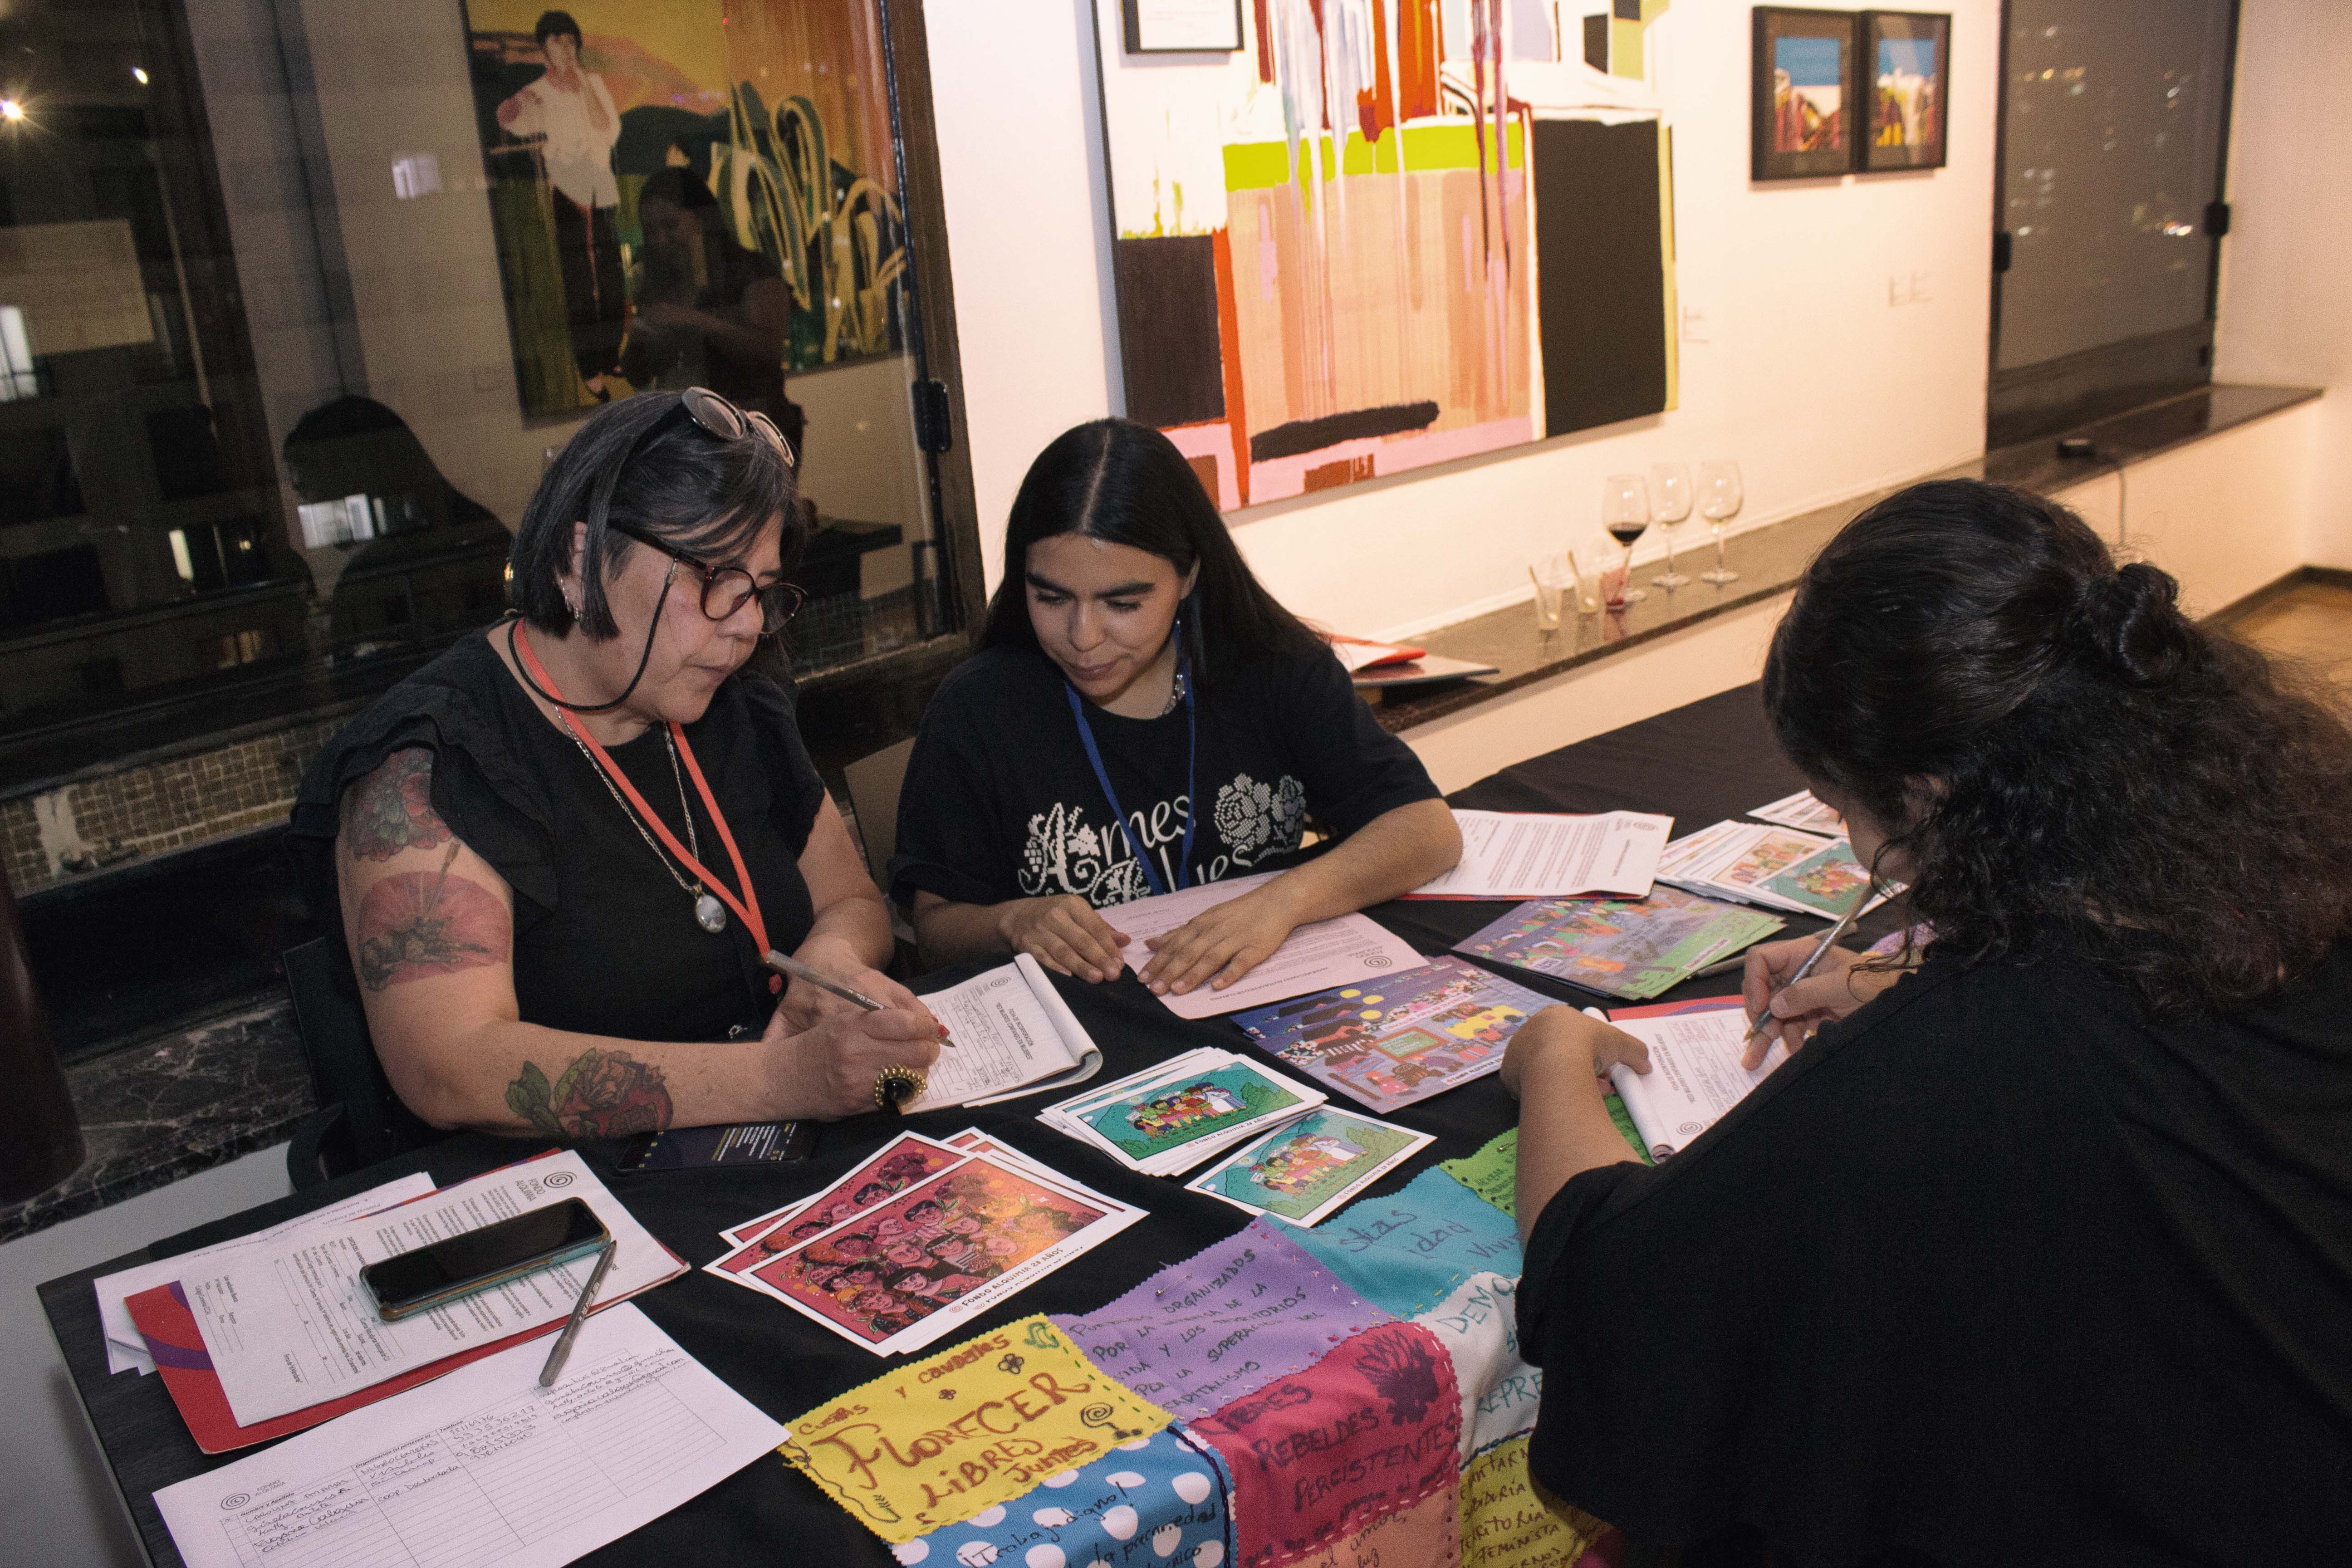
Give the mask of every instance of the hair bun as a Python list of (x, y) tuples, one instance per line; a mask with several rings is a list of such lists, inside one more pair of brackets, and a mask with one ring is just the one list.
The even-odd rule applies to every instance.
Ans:
[(2202, 640), (2177, 606), (2178, 584), (2173, 577), (2147, 563), (2133, 562), (2094, 585), (2078, 606), (2076, 624), (2080, 640), (2107, 673), (2132, 685), (2160, 685), (2180, 676), (2195, 660)]

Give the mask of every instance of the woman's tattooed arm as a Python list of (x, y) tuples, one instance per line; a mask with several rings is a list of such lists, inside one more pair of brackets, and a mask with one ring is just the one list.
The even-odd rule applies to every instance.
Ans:
[(429, 794), (434, 752), (422, 747), (393, 752), (376, 770), (348, 787), (343, 801), (343, 845), (352, 856), (383, 862), (405, 849), (435, 847), (452, 839), (451, 830), (432, 806)]
[(667, 1129), (674, 1110), (660, 1070), (619, 1050), (590, 1048), (575, 1058), (551, 1086), (540, 1065), (527, 1061), (506, 1092), (507, 1106), (517, 1116), (548, 1136), (570, 1138), (614, 1138)]

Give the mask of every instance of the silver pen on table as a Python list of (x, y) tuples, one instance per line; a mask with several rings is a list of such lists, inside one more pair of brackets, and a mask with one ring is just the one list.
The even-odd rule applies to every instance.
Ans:
[(1871, 897), (1873, 886), (1865, 881), (1848, 907), (1797, 970), (1768, 996), (1765, 1009), (1743, 1037), (1743, 1045), (1754, 1039), (1760, 1034), (1765, 1021), (1771, 1016), (1769, 1006), (1770, 999), (1805, 978), (1834, 942), (1849, 929)]
[[(806, 963), (772, 949), (763, 954), (763, 962), (769, 967), (789, 977), (801, 979), (839, 998), (868, 1011), (885, 1011), (885, 1005), (853, 988), (828, 977)], [(942, 1037), (941, 1044), (952, 1046), (952, 1040)]]
[(587, 1315), (593, 1299), (616, 1255), (617, 1241), (608, 1241), (586, 1282), (565, 1326), (557, 1338), (539, 1378), (541, 1388), (552, 1387), (558, 1378), (578, 1332)]

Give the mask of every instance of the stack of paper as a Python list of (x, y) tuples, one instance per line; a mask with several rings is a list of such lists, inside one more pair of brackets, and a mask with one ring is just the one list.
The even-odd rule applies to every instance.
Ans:
[(1541, 900), (1526, 903), (1455, 945), (1457, 952), (1530, 971), (1606, 994), (1638, 1000), (1658, 995), (1706, 966), (1783, 928), (1781, 920), (1660, 887), (1647, 900)]
[(1591, 816), (1505, 813), (1455, 809), (1453, 814), (1464, 841), (1463, 856), (1456, 866), (1405, 898), (1519, 899), (1602, 893), (1640, 898), (1649, 891), (1674, 819), (1670, 816), (1623, 811)]
[(1187, 1190), (1206, 1194), (1246, 1210), (1311, 1227), (1434, 1139), (1429, 1135), (1326, 1105), (1257, 1139), (1187, 1184)]
[[(1213, 1016), (1419, 965), (1426, 961), (1408, 943), (1360, 912), (1297, 926), (1272, 954), (1231, 985), (1219, 991), (1204, 982), (1185, 994), (1165, 993), (1160, 999), (1176, 1016), (1192, 1019)], [(1279, 873), (1263, 873), (1193, 886), (1174, 893), (1136, 900), (1104, 911), (1104, 919), (1129, 939), (1121, 955), (1139, 975), (1155, 956), (1149, 941), (1175, 931), (1218, 904), (1251, 893)]]
[(1267, 1054), (1376, 1110), (1409, 1105), (1499, 1069), (1507, 1043), (1521, 1024), (1554, 1000), (1459, 959), (1445, 957), (1378, 983), (1343, 987), (1234, 1016), (1234, 1020)]
[(919, 1349), (1055, 1270), (1139, 1219), (1146, 1211), (1105, 1196), (971, 1130), (957, 1136), (961, 1147), (905, 1133), (803, 1205), (751, 1223), (761, 1230), (706, 1270), (771, 1297), (876, 1354), (889, 1355)]
[(1662, 1162), (1711, 1126), (1789, 1058), (1777, 1040), (1754, 1070), (1742, 1067), (1748, 1017), (1738, 997), (1690, 1003), (1614, 1010), (1608, 1021), (1643, 1041), (1648, 1049), (1651, 1071), (1642, 1075), (1621, 1064), (1611, 1068), (1610, 1077), (1654, 1163)]
[[(1858, 863), (1848, 842), (1776, 826), (1759, 826), (1726, 821), (1668, 844), (1656, 869), (1659, 879), (1699, 893), (1733, 899), (1800, 914), (1834, 918), (1843, 915), (1870, 879), (1868, 871)], [(1883, 902), (1886, 894), (1873, 892), (1864, 910)]]
[(155, 1492), (154, 1500), (188, 1568), (251, 1568), (255, 1564), (417, 1564), (547, 1568), (571, 1562), (675, 1509), (773, 1449), (786, 1432), (685, 1352), (634, 1306), (623, 1306), (583, 1323), (556, 1386), (537, 1386), (547, 1347), (522, 1343), (265, 1451)]
[(1821, 801), (1807, 789), (1750, 810), (1748, 815), (1761, 821), (1773, 823), (1808, 832), (1845, 837), (1845, 826), (1842, 816)]
[(1246, 1139), (1256, 1138), (1326, 1102), (1326, 1094), (1221, 1049), (1198, 1048), (1045, 1110), (1039, 1119), (1132, 1170), (1152, 1175), (1176, 1175)]

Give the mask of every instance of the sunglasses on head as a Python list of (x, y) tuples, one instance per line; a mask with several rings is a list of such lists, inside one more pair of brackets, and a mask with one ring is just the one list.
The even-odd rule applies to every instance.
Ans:
[(646, 434), (646, 440), (671, 423), (680, 412), (702, 431), (722, 440), (737, 440), (754, 430), (763, 436), (777, 448), (788, 469), (796, 469), (796, 454), (773, 421), (764, 412), (743, 410), (719, 394), (698, 385), (683, 390), (677, 408), (656, 423)]

